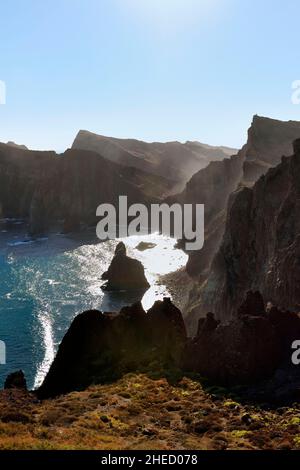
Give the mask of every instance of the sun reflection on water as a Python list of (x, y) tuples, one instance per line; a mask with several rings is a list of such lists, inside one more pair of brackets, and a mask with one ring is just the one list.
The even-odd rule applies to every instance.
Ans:
[[(0, 293), (0, 315), (9, 323), (9, 311), (14, 311), (15, 325), (11, 326), (11, 331), (15, 335), (8, 338), (11, 361), (8, 365), (10, 371), (20, 366), (20, 343), (23, 349), (22, 366), (29, 377), (29, 386), (39, 387), (53, 360), (60, 342), (75, 316), (84, 310), (95, 309), (118, 312), (122, 307), (141, 299), (144, 309), (148, 310), (156, 300), (171, 296), (167, 288), (160, 279), (160, 276), (177, 270), (186, 264), (188, 258), (182, 251), (175, 248), (176, 240), (155, 234), (151, 235), (130, 237), (122, 240), (127, 248), (128, 255), (142, 261), (150, 287), (145, 293), (106, 293), (102, 289), (103, 282), (100, 277), (107, 269), (113, 257), (116, 245), (120, 240), (110, 241), (102, 243), (91, 241), (76, 243), (67, 237), (50, 237), (42, 243), (17, 244), (13, 247), (9, 246), (5, 254), (6, 264), (9, 275), (6, 289), (4, 281)], [(151, 243), (151, 248), (141, 252), (137, 248), (140, 242)], [(32, 324), (29, 338), (20, 325), (27, 325), (29, 320)], [(26, 306), (26, 316), (23, 314)]]

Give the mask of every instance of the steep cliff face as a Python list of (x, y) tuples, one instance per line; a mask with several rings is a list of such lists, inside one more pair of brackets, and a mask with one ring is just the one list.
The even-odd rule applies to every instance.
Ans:
[(77, 228), (82, 224), (93, 224), (97, 223), (96, 210), (100, 203), (113, 203), (117, 206), (119, 195), (127, 195), (129, 204), (157, 202), (170, 188), (170, 182), (164, 179), (135, 168), (126, 167), (110, 162), (96, 153), (86, 151), (70, 150), (59, 156), (53, 152), (37, 152), (20, 149), (0, 144), (0, 211), (2, 217), (19, 217), (29, 220), (29, 230), (32, 235), (43, 233), (55, 222), (62, 219), (64, 230), (69, 231)]
[(29, 151), (8, 145), (0, 144), (0, 200), (1, 212), (3, 217), (17, 217), (24, 218), (29, 216), (31, 203), (38, 186), (43, 184), (49, 177), (52, 173), (52, 169), (55, 165), (56, 160), (56, 156), (55, 152), (43, 152)]
[(146, 373), (161, 377), (181, 378), (187, 371), (200, 374), (213, 382), (228, 385), (254, 384), (258, 381), (273, 379), (272, 388), (276, 390), (278, 379), (274, 373), (280, 371), (280, 381), (289, 386), (288, 394), (293, 393), (293, 383), (299, 383), (299, 368), (291, 364), (291, 343), (300, 337), (300, 316), (295, 313), (280, 310), (276, 306), (265, 309), (263, 298), (259, 292), (249, 292), (236, 312), (235, 318), (225, 323), (216, 320), (213, 314), (209, 313), (206, 318), (200, 319), (196, 336), (192, 339), (188, 339), (181, 313), (168, 298), (158, 302), (146, 313), (140, 303), (122, 309), (119, 313), (102, 313), (98, 311), (88, 311), (76, 317), (61, 344), (56, 357), (42, 385), (37, 393), (40, 398), (47, 398), (78, 390), (82, 390), (91, 385), (112, 382), (129, 373)]
[(187, 338), (184, 323), (180, 312), (167, 298), (162, 302), (156, 302), (152, 308), (146, 313), (140, 304), (123, 308), (119, 314), (104, 314), (98, 311), (90, 311), (77, 316), (63, 340), (60, 346), (56, 357), (38, 393), (41, 398), (54, 396), (76, 390), (83, 389), (92, 384), (103, 383), (113, 380), (128, 372), (153, 370), (157, 372), (165, 370), (170, 371), (181, 367)]
[(214, 311), (220, 319), (227, 319), (233, 316), (245, 293), (249, 289), (260, 290), (267, 302), (271, 302), (289, 309), (298, 311), (300, 304), (300, 140), (294, 144), (294, 155), (290, 157), (283, 157), (281, 163), (276, 167), (269, 170), (266, 175), (261, 177), (252, 188), (241, 188), (232, 194), (228, 206), (225, 234), (220, 248), (214, 260), (209, 277), (202, 285), (198, 293), (200, 300), (198, 307), (198, 314), (207, 311)]
[(224, 231), (225, 213), (226, 203), (231, 192), (235, 190), (242, 175), (242, 167), (243, 159), (241, 151), (238, 155), (219, 162), (213, 162), (206, 168), (194, 175), (187, 185), (184, 192), (174, 199), (183, 204), (191, 204), (200, 203), (205, 205), (205, 243), (203, 249), (199, 251), (194, 251), (189, 254), (189, 259), (187, 265), (187, 272), (192, 276), (205, 276), (211, 262), (213, 256), (221, 240)]
[[(295, 381), (299, 379), (298, 368), (291, 363), (291, 346), (294, 340), (298, 340), (300, 333), (300, 316), (295, 313), (280, 310), (274, 306), (266, 310), (264, 306), (264, 300), (260, 293), (249, 291), (246, 296), (241, 306), (236, 311), (233, 319), (224, 323), (215, 320), (213, 314), (208, 314), (207, 317), (199, 320), (197, 336), (189, 344), (187, 350), (187, 366), (192, 370), (196, 370), (206, 377), (224, 384), (248, 384), (274, 377), (274, 372), (280, 368), (282, 376), (288, 385), (289, 380), (288, 376), (292, 374)], [(276, 390), (276, 378), (272, 388)], [(293, 395), (293, 386), (290, 384), (290, 391)]]
[(87, 131), (80, 131), (75, 140), (72, 148), (77, 149), (96, 151), (109, 160), (123, 165), (143, 169), (148, 172), (168, 178), (173, 181), (174, 188), (182, 187), (194, 173), (200, 169), (205, 167), (212, 161), (217, 160), (221, 160), (235, 153), (235, 149), (231, 149), (226, 147), (214, 147), (196, 142), (187, 142), (183, 145), (179, 142), (155, 143), (148, 143), (132, 139), (119, 139), (97, 135)]
[(205, 216), (206, 240), (202, 250), (190, 252), (187, 270), (190, 275), (200, 277), (201, 280), (206, 278), (215, 254), (220, 245), (224, 233), (225, 227), (227, 206), (230, 194), (240, 187), (250, 187), (264, 174), (272, 167), (276, 166), (280, 162), (282, 155), (291, 155), (293, 141), (300, 136), (300, 122), (290, 121), (286, 122), (255, 116), (248, 132), (248, 139), (246, 145), (239, 151), (237, 155), (219, 162), (213, 162), (193, 176), (182, 193), (171, 199), (183, 203), (197, 203), (205, 204)]
[(248, 133), (248, 139), (247, 150), (243, 167), (243, 178), (242, 183), (245, 185), (253, 185), (258, 179), (261, 176), (267, 172), (269, 168), (273, 167), (280, 163), (282, 156), (292, 154), (293, 149), (292, 142), (300, 137), (300, 122), (294, 121), (288, 121), (286, 122), (258, 116), (254, 116), (253, 121)]

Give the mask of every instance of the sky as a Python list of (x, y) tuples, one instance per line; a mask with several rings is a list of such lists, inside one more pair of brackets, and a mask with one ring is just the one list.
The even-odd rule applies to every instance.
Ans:
[(39, 0), (12, 0), (0, 3), (0, 80), (6, 83), (6, 104), (0, 105), (0, 141), (5, 142), (11, 140), (35, 149), (52, 149), (62, 151), (71, 146), (78, 131), (83, 128), (99, 134), (125, 138), (129, 137), (149, 141), (198, 140), (205, 143), (240, 147), (244, 144), (253, 115), (257, 114), (285, 120), (300, 120), (300, 106), (292, 103), (292, 83), (300, 78), (300, 59), (299, 32), (300, 0)]

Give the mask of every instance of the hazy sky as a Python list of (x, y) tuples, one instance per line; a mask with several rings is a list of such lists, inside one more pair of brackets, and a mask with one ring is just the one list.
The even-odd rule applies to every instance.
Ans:
[(158, 140), (199, 140), (206, 143), (240, 146), (245, 142), (247, 129), (254, 114), (266, 115), (274, 118), (300, 120), (300, 107), (291, 103), (292, 82), (300, 78), (300, 61), (299, 30), (300, 0), (44, 0), (11, 0), (0, 3), (0, 79), (7, 83), (7, 104), (0, 106), (0, 141), (14, 140), (34, 148), (51, 148), (62, 150), (71, 145), (78, 129), (87, 129), (98, 133), (120, 137), (133, 137), (149, 141)]

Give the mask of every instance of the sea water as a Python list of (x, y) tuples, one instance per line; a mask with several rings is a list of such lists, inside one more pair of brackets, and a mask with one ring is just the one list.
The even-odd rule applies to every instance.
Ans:
[[(145, 309), (150, 308), (155, 301), (170, 295), (166, 286), (159, 281), (161, 275), (175, 271), (186, 264), (187, 258), (183, 252), (175, 248), (175, 240), (157, 235), (138, 237), (130, 237), (123, 240), (127, 247), (128, 254), (140, 260), (144, 265), (147, 278), (151, 286), (146, 293), (130, 293), (122, 292), (111, 294), (103, 292), (101, 276), (107, 269), (113, 256), (116, 245), (119, 240), (100, 243), (89, 234), (74, 237), (56, 234), (35, 241), (27, 239), (21, 228), (0, 232), (0, 339), (6, 343), (6, 365), (0, 365), (0, 388), (2, 388), (6, 375), (20, 369), (24, 370), (29, 388), (35, 388), (40, 385), (52, 362), (62, 339), (76, 315), (88, 309), (99, 309), (103, 311), (118, 311), (122, 307), (141, 299)], [(153, 243), (155, 247), (141, 252), (136, 247), (141, 241)]]

